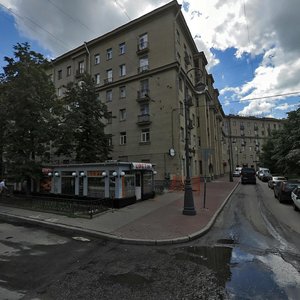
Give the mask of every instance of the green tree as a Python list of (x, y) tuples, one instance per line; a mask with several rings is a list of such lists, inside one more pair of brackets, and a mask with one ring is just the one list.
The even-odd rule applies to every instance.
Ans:
[(55, 89), (53, 84), (46, 72), (49, 62), (40, 54), (31, 50), (28, 43), (18, 44), (14, 48), (14, 58), (6, 57), (4, 59), (7, 63), (1, 76), (1, 81), (2, 103), (5, 107), (6, 114), (5, 117), (6, 128), (3, 138), (5, 157), (9, 174), (15, 181), (22, 181), (26, 180), (28, 191), (31, 187), (31, 180), (38, 180), (41, 175), (41, 166), (42, 162), (48, 159), (49, 153), (47, 147), (48, 142), (54, 138), (54, 130), (57, 118), (54, 113), (57, 107), (57, 100), (55, 94)]
[(297, 110), (289, 112), (287, 120), (285, 121), (282, 129), (278, 131), (273, 132), (271, 136), (268, 140), (263, 147), (263, 152), (260, 157), (261, 161), (272, 170), (274, 170), (283, 174), (300, 174), (300, 107)]
[(0, 80), (0, 178), (4, 176), (5, 169), (4, 164), (4, 138), (7, 126), (7, 112), (5, 103), (4, 98), (4, 93), (3, 86), (1, 83), (1, 78)]
[(105, 126), (104, 121), (111, 116), (107, 111), (107, 106), (98, 99), (95, 87), (95, 83), (90, 75), (85, 74), (79, 83), (71, 82), (66, 88), (65, 95), (63, 99), (64, 111), (59, 127), (60, 134), (56, 142), (57, 149), (56, 154), (72, 157), (78, 162), (84, 163), (99, 162), (103, 161), (108, 158), (109, 153), (112, 149), (108, 142), (111, 135), (105, 134), (104, 130)]

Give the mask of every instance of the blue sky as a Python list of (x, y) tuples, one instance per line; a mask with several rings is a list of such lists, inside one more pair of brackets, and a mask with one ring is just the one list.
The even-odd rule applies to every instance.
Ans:
[[(279, 0), (275, 2), (271, 0), (245, 0), (241, 1), (231, 0), (222, 1), (218, 0), (177, 0), (182, 6), (182, 12), (186, 20), (199, 51), (204, 51), (208, 61), (208, 70), (213, 76), (215, 81), (214, 86), (219, 89), (220, 94), (219, 99), (226, 114), (233, 114), (285, 118), (287, 112), (298, 108), (300, 101), (300, 23), (298, 19), (300, 12), (300, 0)], [(139, 1), (127, 0), (71, 0), (0, 0), (0, 68), (4, 65), (3, 56), (13, 56), (13, 46), (18, 42), (28, 41), (34, 50), (49, 58), (53, 58), (94, 38), (103, 34), (169, 2), (162, 0), (143, 0)]]

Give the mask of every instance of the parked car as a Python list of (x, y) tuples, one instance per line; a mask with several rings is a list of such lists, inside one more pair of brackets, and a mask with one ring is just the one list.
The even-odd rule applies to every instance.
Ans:
[(233, 172), (233, 177), (240, 177), (240, 171), (236, 170)]
[(300, 209), (300, 184), (298, 187), (294, 189), (291, 193), (291, 198), (293, 202), (294, 209), (297, 211), (299, 211)]
[(265, 170), (259, 170), (258, 173), (258, 178), (263, 181), (266, 182), (268, 181), (268, 179), (271, 175), (269, 170), (267, 169), (263, 169)]
[(248, 183), (252, 183), (256, 184), (256, 174), (255, 169), (246, 167), (241, 169), (241, 183), (243, 184)]
[(285, 202), (291, 202), (291, 193), (293, 189), (294, 189), (300, 185), (300, 181), (296, 180), (290, 180), (286, 181), (278, 181), (274, 187), (274, 195), (276, 199), (277, 197), (280, 203)]
[(267, 168), (265, 168), (259, 167), (256, 173), (256, 176), (260, 179), (259, 175), (263, 175), (264, 172), (270, 173), (270, 170)]
[(287, 178), (283, 176), (271, 176), (271, 178), (268, 182), (268, 184), (269, 188), (273, 189), (276, 183), (280, 181), (287, 181)]
[(272, 177), (272, 176), (269, 172), (265, 171), (264, 171), (261, 177), (261, 180), (264, 182), (268, 182)]

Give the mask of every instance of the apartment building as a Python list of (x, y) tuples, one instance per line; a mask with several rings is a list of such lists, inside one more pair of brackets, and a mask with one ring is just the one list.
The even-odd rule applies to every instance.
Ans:
[[(163, 181), (167, 179), (182, 181), (186, 174), (185, 150), (186, 136), (185, 117), (188, 122), (188, 137), (190, 165), (190, 175), (197, 178), (204, 176), (216, 177), (224, 173), (222, 149), (223, 133), (222, 127), (224, 114), (218, 99), (218, 90), (213, 87), (214, 80), (212, 75), (207, 73), (205, 67), (207, 63), (204, 53), (198, 51), (177, 1), (173, 1), (110, 32), (85, 43), (53, 60), (51, 72), (58, 96), (63, 97), (64, 87), (69, 81), (76, 81), (80, 84), (81, 75), (86, 72), (91, 74), (94, 78), (100, 101), (105, 102), (111, 115), (106, 124), (106, 133), (112, 134), (111, 142), (114, 150), (111, 154), (110, 160), (146, 162), (154, 164), (157, 172), (156, 179)], [(201, 93), (197, 93), (196, 86), (200, 82), (206, 86)], [(53, 157), (53, 163), (62, 163), (61, 159)], [(188, 115), (185, 114), (185, 104), (188, 105)]]
[[(271, 134), (273, 130), (281, 129), (284, 121), (279, 119), (271, 118), (244, 117), (236, 115), (230, 115), (225, 117), (224, 122), (224, 135), (225, 137), (223, 145), (223, 153), (224, 155), (223, 160), (228, 162), (230, 153), (232, 153), (232, 157), (231, 159), (233, 168), (245, 165), (252, 166), (257, 169), (260, 164), (259, 159), (259, 155), (262, 150), (262, 146), (266, 140)], [(229, 165), (225, 171), (229, 171)]]

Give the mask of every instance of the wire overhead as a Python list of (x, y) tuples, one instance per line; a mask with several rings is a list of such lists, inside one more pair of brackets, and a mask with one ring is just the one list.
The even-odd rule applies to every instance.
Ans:
[[(14, 15), (18, 18), (22, 20), (25, 26), (30, 27), (26, 24), (26, 20), (33, 24), (40, 29), (48, 34), (62, 45), (63, 45), (64, 49), (70, 50), (66, 47), (66, 41), (61, 40), (39, 24), (30, 18), (26, 16), (23, 16), (17, 13), (11, 8), (9, 8), (1, 3), (0, 4), (0, 5), (6, 9), (8, 11)], [(72, 48), (72, 46), (68, 45), (69, 48)], [(36, 31), (35, 26), (33, 29)]]
[(96, 34), (96, 32), (95, 32), (89, 27), (77, 18), (74, 18), (73, 16), (66, 12), (61, 8), (54, 3), (50, 0), (47, 0), (49, 3), (62, 13), (70, 19), (75, 23), (79, 23), (81, 25), (86, 29), (93, 33), (94, 34)]

